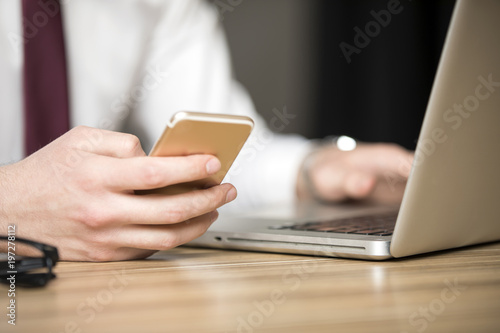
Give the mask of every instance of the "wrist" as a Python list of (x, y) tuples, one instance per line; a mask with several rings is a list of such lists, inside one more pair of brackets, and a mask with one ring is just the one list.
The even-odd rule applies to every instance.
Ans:
[(303, 160), (299, 170), (297, 181), (297, 198), (300, 200), (318, 200), (321, 198), (317, 192), (312, 175), (313, 163), (314, 165), (316, 157), (319, 152), (320, 148), (316, 146), (307, 154)]

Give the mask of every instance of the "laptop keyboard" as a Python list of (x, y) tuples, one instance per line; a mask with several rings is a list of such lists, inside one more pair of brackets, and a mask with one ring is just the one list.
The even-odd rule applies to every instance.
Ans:
[(319, 221), (302, 223), (293, 225), (286, 225), (275, 227), (269, 227), (273, 229), (286, 230), (324, 232), (350, 234), (384, 236), (392, 235), (397, 217), (397, 213), (387, 213), (383, 214), (371, 215)]

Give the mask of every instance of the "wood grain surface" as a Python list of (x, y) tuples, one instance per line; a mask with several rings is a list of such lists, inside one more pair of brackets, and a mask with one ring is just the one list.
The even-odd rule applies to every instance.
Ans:
[(247, 252), (198, 249), (184, 247), (158, 253), (148, 260), (104, 263), (86, 263), (64, 262), (58, 264), (56, 270), (58, 277), (43, 289), (18, 289), (16, 293), (17, 313), (16, 326), (7, 324), (7, 286), (0, 286), (1, 314), (0, 332), (266, 332), (500, 332), (500, 243), (495, 243), (397, 260), (380, 262)]

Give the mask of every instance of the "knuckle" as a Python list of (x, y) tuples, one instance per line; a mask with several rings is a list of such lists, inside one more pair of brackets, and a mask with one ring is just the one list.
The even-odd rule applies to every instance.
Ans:
[(80, 257), (86, 261), (92, 261), (96, 262), (111, 261), (116, 260), (116, 247), (114, 244), (114, 233), (104, 230), (94, 230), (90, 229), (85, 231), (80, 237), (81, 247), (81, 253)]
[(178, 208), (180, 207), (176, 207), (174, 208), (170, 208), (165, 212), (166, 220), (169, 223), (179, 223), (186, 220), (187, 218), (187, 211), (190, 210), (189, 207), (186, 209)]
[(69, 133), (73, 134), (77, 134), (78, 135), (86, 133), (91, 130), (91, 128), (86, 126), (80, 125), (78, 125), (70, 130)]
[(103, 130), (96, 128), (89, 127), (80, 125), (72, 129), (65, 134), (64, 133), (65, 138), (63, 142), (69, 147), (76, 150), (86, 152), (93, 152), (98, 145), (102, 143), (103, 137)]
[(199, 191), (198, 195), (195, 198), (192, 202), (193, 209), (198, 210), (212, 210), (212, 207), (216, 207), (219, 200), (218, 199), (217, 195), (218, 191), (214, 188), (210, 188), (210, 189)]
[(182, 243), (179, 236), (175, 233), (170, 233), (170, 234), (162, 239), (158, 247), (158, 250), (168, 250), (174, 248), (178, 246)]
[(77, 213), (77, 220), (79, 221), (88, 227), (94, 229), (102, 227), (107, 225), (112, 220), (108, 213), (107, 213), (105, 209), (102, 209), (94, 205), (87, 205), (80, 208)]
[(91, 135), (92, 131), (95, 131), (96, 129), (89, 127), (81, 125), (80, 125), (78, 126), (77, 126), (68, 131), (68, 135), (75, 138), (76, 139), (80, 139), (83, 137), (87, 137)]
[(66, 133), (63, 136), (69, 141), (66, 141), (70, 146), (75, 144), (81, 140), (86, 135), (84, 134), (88, 133), (91, 129), (92, 128), (80, 125), (71, 129)]
[(203, 221), (202, 223), (198, 223), (196, 224), (195, 237), (196, 238), (204, 234), (208, 229), (211, 225), (211, 221), (209, 217), (206, 217)]
[(94, 230), (89, 233), (90, 236), (86, 243), (88, 249), (87, 256), (92, 261), (111, 261), (115, 260), (116, 256), (116, 247), (114, 244), (115, 233), (111, 232), (108, 230)]
[(99, 186), (100, 185), (99, 180), (97, 177), (92, 177), (90, 172), (88, 171), (91, 169), (87, 168), (87, 165), (83, 165), (82, 169), (86, 170), (86, 172), (74, 172), (72, 175), (74, 184), (77, 188), (86, 193), (93, 193)]
[(138, 151), (141, 147), (140, 139), (136, 136), (131, 134), (123, 134), (123, 138), (122, 145), (124, 151), (130, 153)]
[(160, 169), (153, 165), (148, 165), (144, 167), (141, 173), (142, 181), (144, 184), (150, 188), (157, 188), (162, 186), (164, 182), (164, 178), (161, 172), (160, 173)]

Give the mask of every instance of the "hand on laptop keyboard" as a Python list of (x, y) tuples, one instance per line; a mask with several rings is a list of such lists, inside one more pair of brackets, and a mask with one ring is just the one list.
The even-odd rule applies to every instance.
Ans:
[(347, 199), (366, 199), (389, 203), (399, 203), (402, 197), (413, 159), (413, 152), (408, 151), (401, 147), (393, 144), (361, 144), (351, 151), (342, 151), (332, 145), (316, 149), (305, 159), (297, 184), (297, 192), (300, 199), (314, 198), (323, 201), (339, 201)]

